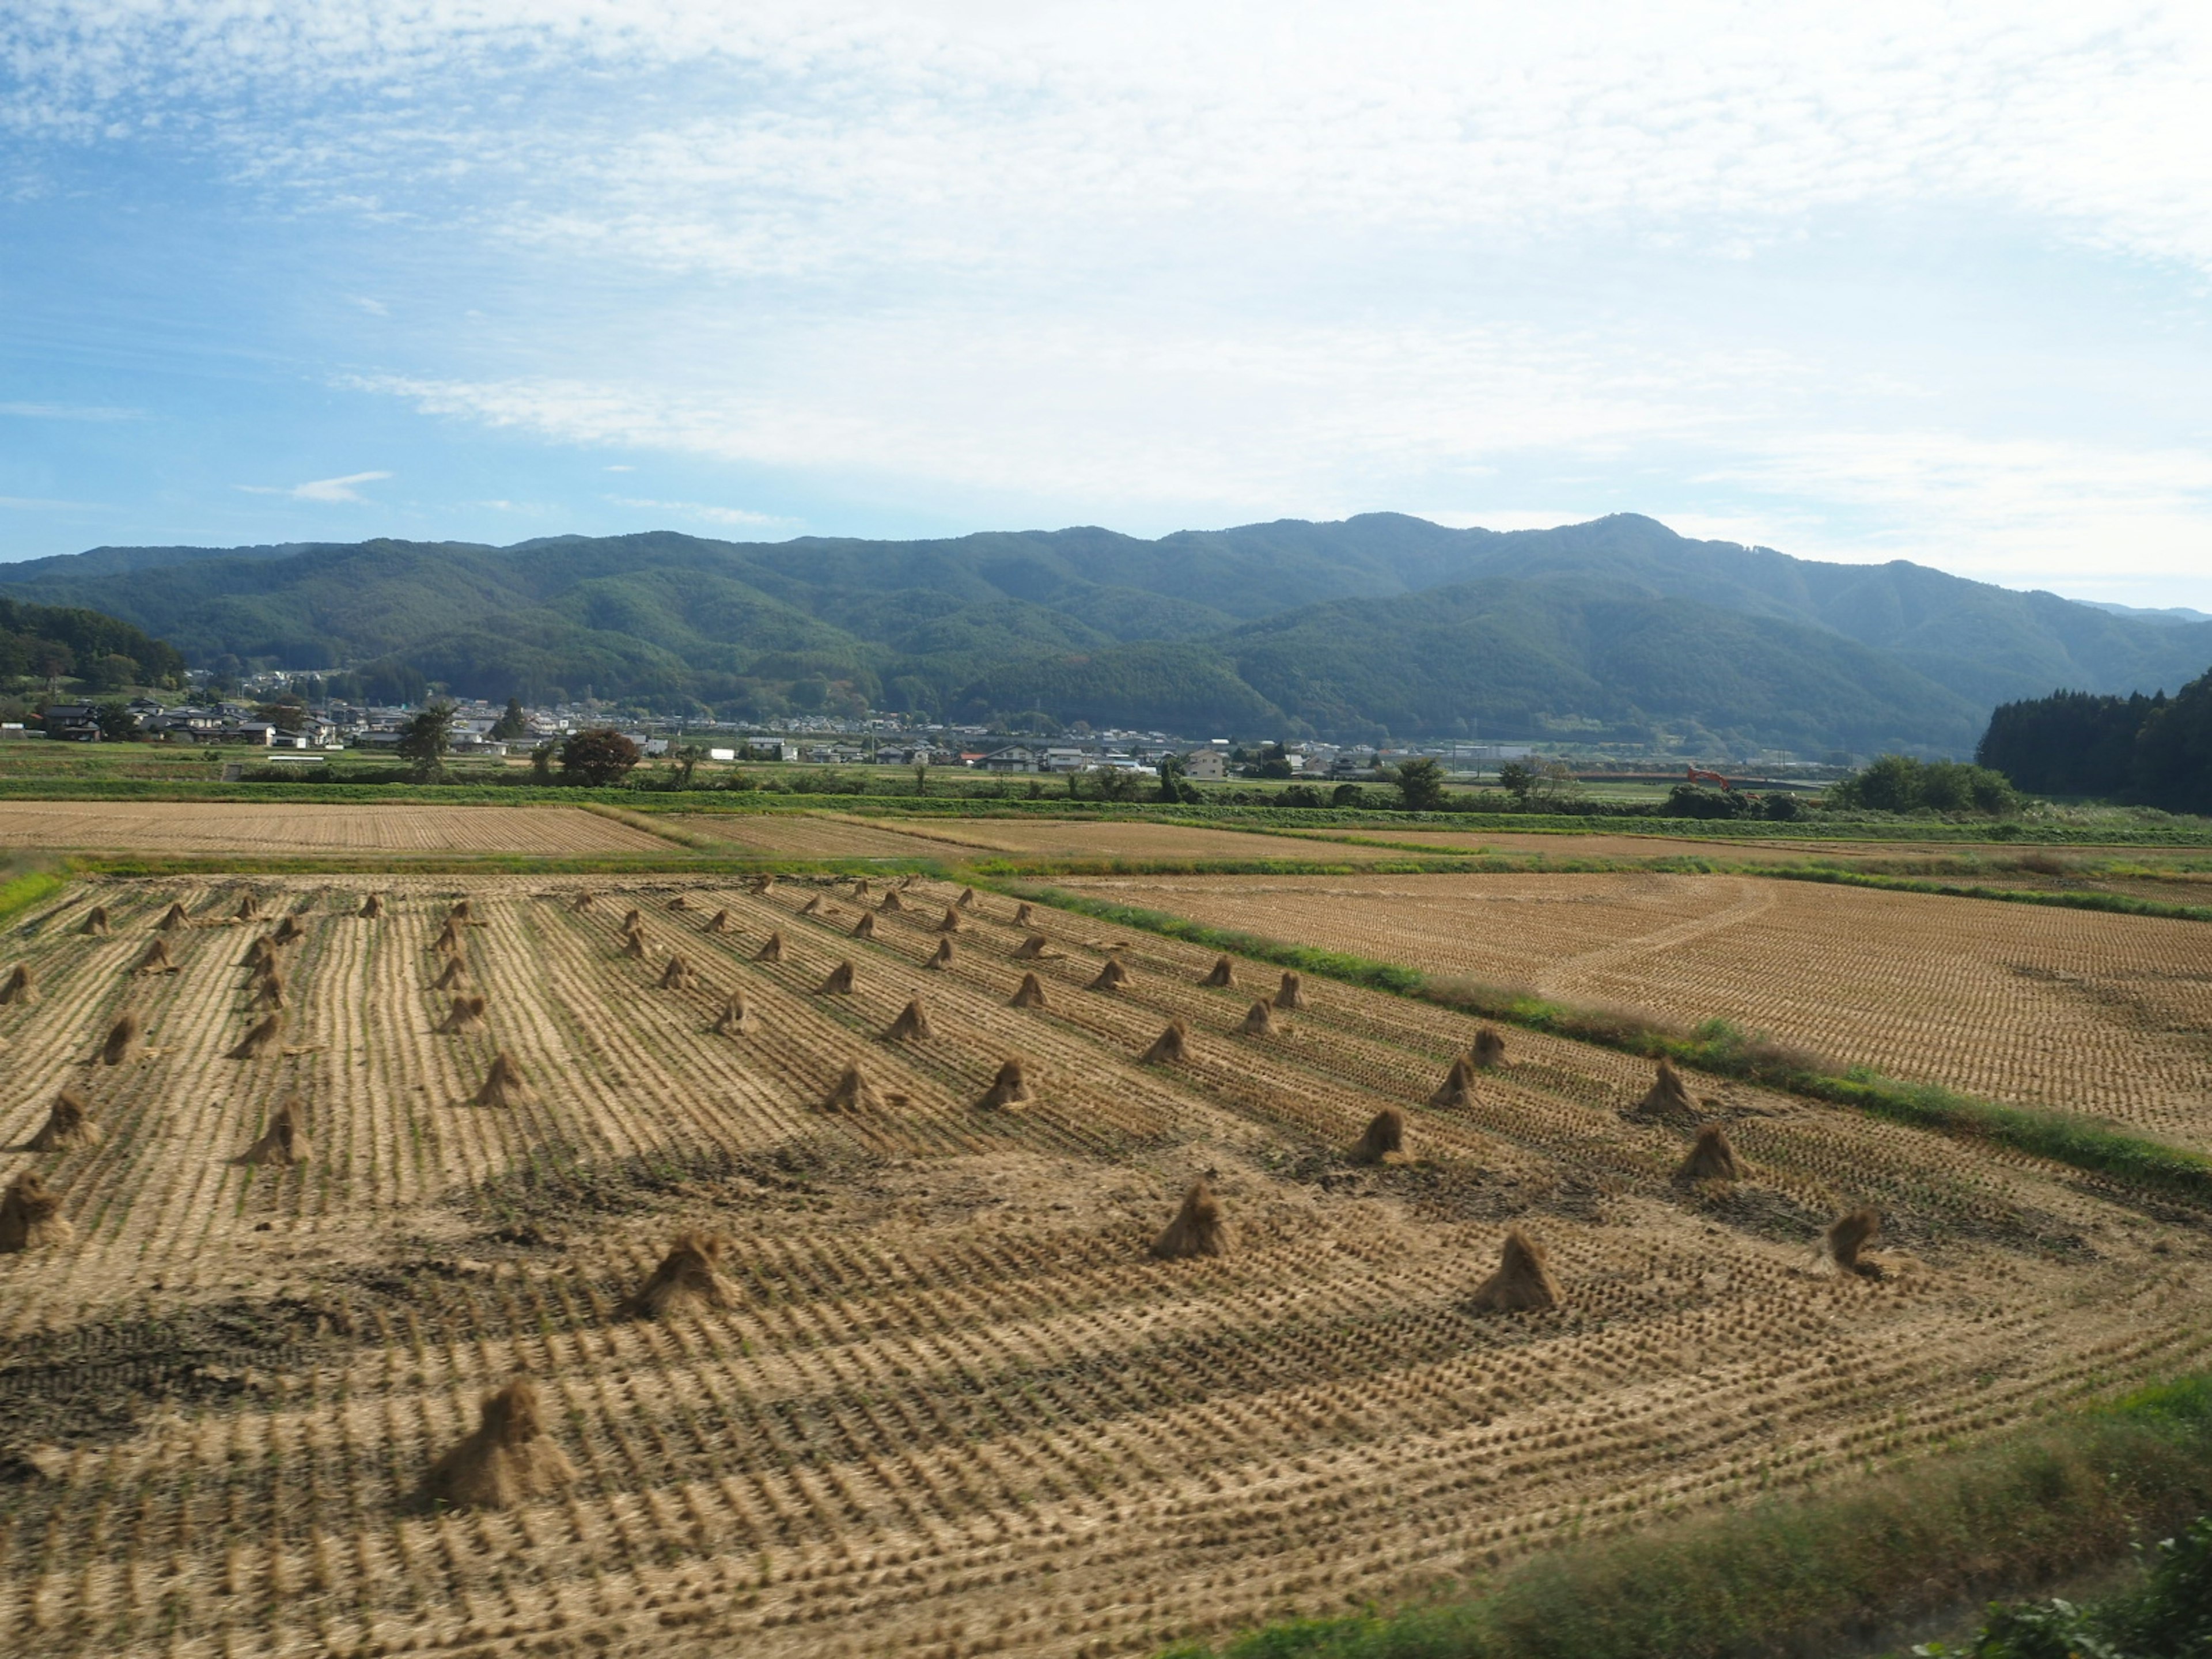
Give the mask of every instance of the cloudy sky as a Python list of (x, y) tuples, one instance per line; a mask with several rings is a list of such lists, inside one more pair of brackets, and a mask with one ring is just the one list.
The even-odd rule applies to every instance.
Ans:
[(246, 543), (381, 535), (495, 540), (664, 527), (750, 538), (1103, 524), (1137, 533), (1386, 508), (1505, 528), (1640, 510), (1692, 532), (1850, 561), (1907, 557), (1996, 581), (2144, 605), (2212, 606), (2212, 8), (2107, 5), (1399, 3), (689, 0), (8, 0), (0, 26), (0, 559), (118, 543)]

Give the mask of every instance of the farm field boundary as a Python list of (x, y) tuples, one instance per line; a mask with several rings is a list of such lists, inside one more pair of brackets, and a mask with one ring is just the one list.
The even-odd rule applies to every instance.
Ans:
[(1004, 890), (1015, 896), (1139, 929), (1561, 1036), (1654, 1058), (1662, 1056), (1718, 1075), (1738, 1078), (1957, 1137), (1990, 1140), (2032, 1155), (2212, 1203), (2212, 1160), (2069, 1113), (2034, 1109), (1978, 1098), (1935, 1085), (1903, 1082), (1856, 1065), (1839, 1073), (1826, 1071), (1808, 1057), (1751, 1036), (1723, 1020), (1706, 1021), (1686, 1035), (1633, 1015), (1578, 1008), (1524, 993), (1213, 926), (1164, 912), (1102, 900), (1043, 884), (1009, 883)]
[(1641, 1534), (1573, 1544), (1392, 1613), (1300, 1621), (1255, 1632), (1218, 1647), (1178, 1646), (1171, 1659), (1625, 1659), (1659, 1653), (1694, 1659), (1749, 1651), (1788, 1651), (1889, 1627), (1996, 1595), (2031, 1593), (2065, 1574), (2112, 1563), (2212, 1505), (2212, 1375), (2197, 1373), (2064, 1419), (1978, 1452), (1929, 1456), (1850, 1489), (1773, 1500), (1747, 1510), (1663, 1525)]

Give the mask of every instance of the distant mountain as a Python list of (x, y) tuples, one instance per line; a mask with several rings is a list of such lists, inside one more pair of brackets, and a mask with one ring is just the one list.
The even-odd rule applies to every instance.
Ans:
[(1874, 567), (1815, 563), (1763, 549), (1682, 538), (1653, 520), (1626, 514), (1544, 531), (1455, 530), (1394, 514), (1333, 523), (1281, 522), (1141, 540), (1094, 527), (898, 543), (812, 538), (777, 544), (738, 544), (667, 533), (538, 539), (510, 547), (386, 541), (231, 550), (109, 548), (0, 569), (0, 593), (101, 609), (161, 631), (198, 661), (351, 672), (381, 696), (411, 695), (428, 683), (487, 696), (595, 695), (748, 719), (852, 701), (970, 717), (1042, 710), (1064, 720), (1251, 735), (1583, 734), (1625, 740), (1658, 730), (1687, 734), (1700, 746), (1966, 753), (1993, 704), (2069, 688), (2118, 693), (2180, 685), (2212, 663), (2212, 623), (2142, 616), (1966, 580), (1901, 561)]
[(2212, 614), (2186, 607), (2148, 609), (2130, 606), (2115, 602), (2076, 601), (2109, 613), (2153, 623), (2212, 623)]

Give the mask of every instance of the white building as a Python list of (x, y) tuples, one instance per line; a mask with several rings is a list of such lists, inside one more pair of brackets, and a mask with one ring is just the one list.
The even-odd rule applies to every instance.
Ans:
[(1194, 781), (1218, 781), (1226, 778), (1226, 757), (1223, 750), (1211, 747), (1191, 750), (1184, 757), (1185, 775)]

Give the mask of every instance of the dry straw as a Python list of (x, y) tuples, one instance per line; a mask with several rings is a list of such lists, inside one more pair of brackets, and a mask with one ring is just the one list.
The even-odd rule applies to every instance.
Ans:
[(1032, 933), (1029, 935), (1012, 954), (1012, 960), (1032, 961), (1054, 959), (1054, 953), (1049, 951), (1048, 939), (1043, 934)]
[(671, 912), (685, 912), (690, 908), (690, 901), (684, 894), (679, 893), (671, 898), (666, 907)]
[(956, 902), (959, 908), (972, 909), (977, 908), (979, 903), (978, 896), (972, 886), (964, 887)]
[(155, 931), (165, 933), (179, 930), (191, 926), (189, 915), (181, 902), (173, 901), (155, 925)]
[(849, 959), (837, 963), (817, 988), (817, 994), (850, 994), (854, 988), (855, 967)]
[(487, 1000), (483, 994), (453, 997), (447, 1014), (436, 1028), (437, 1034), (459, 1035), (483, 1030), (485, 1023)]
[(1657, 1061), (1653, 1085), (1629, 1115), (1641, 1120), (1697, 1123), (1699, 1113), (1681, 1079), (1668, 1059), (1662, 1057)]
[(104, 905), (94, 905), (88, 910), (76, 931), (83, 936), (106, 937), (110, 931), (109, 913)]
[(1505, 1063), (1505, 1043), (1503, 1036), (1494, 1029), (1486, 1026), (1479, 1030), (1474, 1038), (1472, 1051), (1472, 1060), (1478, 1068), (1491, 1069)]
[(70, 1224), (60, 1215), (60, 1197), (49, 1192), (35, 1171), (27, 1170), (19, 1175), (0, 1199), (0, 1252), (15, 1252), (67, 1243), (74, 1233)]
[(260, 913), (258, 902), (255, 896), (250, 893), (243, 896), (234, 913), (234, 919), (242, 922), (258, 919)]
[(939, 939), (933, 954), (923, 963), (926, 968), (940, 970), (949, 970), (956, 965), (955, 943), (950, 937)]
[(495, 1054), (480, 1086), (472, 1099), (472, 1104), (482, 1107), (516, 1107), (530, 1103), (535, 1098), (514, 1061), (503, 1049)]
[(1273, 1018), (1273, 1006), (1267, 999), (1262, 998), (1253, 1003), (1240, 1027), (1242, 1034), (1249, 1036), (1273, 1036), (1279, 1034), (1280, 1030)]
[(912, 999), (884, 1034), (884, 1040), (897, 1042), (923, 1041), (933, 1038), (935, 1033), (920, 997)]
[(1304, 1007), (1301, 976), (1297, 972), (1286, 970), (1283, 973), (1279, 988), (1273, 1000), (1277, 1009), (1283, 1012), (1296, 1012)]
[(356, 914), (361, 919), (376, 919), (380, 917), (384, 911), (384, 900), (380, 895), (372, 892), (364, 898)]
[(702, 932), (711, 934), (722, 934), (732, 931), (732, 923), (730, 914), (726, 908), (719, 909), (703, 926)]
[(420, 1493), (424, 1503), (464, 1508), (505, 1508), (532, 1497), (550, 1496), (575, 1477), (569, 1458), (550, 1437), (536, 1389), (528, 1377), (519, 1377), (483, 1401), (479, 1427), (442, 1455), (427, 1474)]
[(785, 941), (780, 931), (772, 932), (756, 955), (755, 959), (762, 963), (780, 963), (784, 957)]
[(288, 915), (281, 921), (271, 937), (274, 944), (279, 945), (289, 945), (304, 937), (306, 930), (295, 915)]
[(872, 894), (872, 886), (870, 881), (865, 877), (854, 878), (853, 897), (856, 900), (867, 899)]
[(904, 912), (907, 908), (901, 898), (897, 889), (894, 886), (886, 891), (878, 907), (880, 912), (894, 914)]
[(259, 1059), (275, 1044), (282, 1030), (283, 1013), (272, 1012), (250, 1029), (235, 1046), (227, 1053), (226, 1058), (240, 1060), (252, 1060)]
[(874, 912), (862, 912), (851, 932), (851, 937), (861, 939), (873, 939), (876, 931), (876, 921)]
[(1217, 988), (1231, 988), (1236, 985), (1235, 968), (1231, 958), (1225, 955), (1219, 956), (1212, 968), (1200, 981), (1201, 986)]
[(1155, 1258), (1164, 1259), (1225, 1255), (1232, 1243), (1219, 1201), (1203, 1176), (1193, 1182), (1175, 1218), (1153, 1243), (1150, 1252)]
[(588, 912), (592, 909), (596, 902), (595, 894), (587, 890), (579, 892), (572, 904), (572, 911), (578, 913)]
[(1117, 957), (1109, 957), (1103, 965), (1096, 977), (1090, 982), (1087, 988), (1093, 990), (1109, 992), (1116, 990), (1128, 982), (1130, 976), (1128, 971)]
[(958, 910), (951, 906), (947, 906), (938, 926), (938, 931), (942, 933), (950, 934), (959, 933), (963, 927), (963, 921)]
[(1741, 1179), (1741, 1170), (1729, 1139), (1720, 1125), (1707, 1125), (1699, 1130), (1695, 1144), (1676, 1171), (1677, 1179), (1690, 1181), (1714, 1180), (1731, 1182)]
[(847, 1065), (823, 1103), (823, 1110), (846, 1112), (880, 1109), (882, 1102), (857, 1060)]
[(1179, 1018), (1171, 1021), (1154, 1042), (1139, 1057), (1139, 1064), (1179, 1063), (1188, 1060), (1188, 1034), (1187, 1024)]
[(34, 975), (27, 963), (18, 963), (9, 972), (3, 981), (0, 981), (0, 1005), (28, 1005), (37, 1001), (38, 996)]
[(281, 975), (271, 967), (268, 971), (257, 976), (253, 982), (253, 994), (248, 1007), (254, 1011), (281, 1009), (288, 1006), (284, 985)]
[(434, 990), (455, 990), (467, 986), (471, 980), (465, 959), (459, 955), (448, 960), (432, 986)]
[(1363, 1136), (1352, 1148), (1350, 1156), (1354, 1162), (1376, 1164), (1402, 1154), (1406, 1121), (1403, 1112), (1395, 1107), (1382, 1109), (1370, 1122)]
[(288, 1098), (278, 1109), (263, 1135), (241, 1156), (240, 1162), (246, 1164), (289, 1166), (307, 1161), (313, 1155), (313, 1147), (305, 1131), (304, 1111), (296, 1098)]
[(1827, 1229), (1823, 1241), (1822, 1255), (1829, 1269), (1876, 1279), (1885, 1277), (1880, 1264), (1862, 1259), (1860, 1253), (1879, 1231), (1881, 1224), (1879, 1213), (1872, 1208), (1860, 1208), (1841, 1217)]
[(696, 977), (687, 958), (679, 954), (672, 954), (661, 974), (659, 982), (660, 989), (682, 992), (693, 990), (696, 986)]
[(1048, 1005), (1044, 986), (1034, 972), (1025, 973), (1010, 1000), (1010, 1006), (1021, 1008), (1046, 1008)]
[(257, 970), (275, 962), (276, 948), (269, 936), (257, 936), (251, 943), (237, 965), (242, 969)]
[(717, 1035), (742, 1036), (753, 1035), (758, 1028), (758, 1020), (740, 988), (731, 993), (712, 1029)]
[(1021, 927), (1030, 926), (1034, 908), (1028, 902), (1018, 904), (1013, 918), (1014, 925)]
[(763, 874), (754, 877), (750, 889), (757, 896), (764, 896), (774, 891), (775, 882), (773, 875)]
[(178, 966), (170, 957), (166, 939), (157, 939), (149, 945), (133, 971), (141, 975), (155, 975), (179, 972)]
[(626, 912), (619, 929), (625, 933), (638, 932), (641, 927), (643, 920), (641, 909), (632, 908)]
[(1428, 1106), (1442, 1109), (1471, 1109), (1479, 1103), (1474, 1085), (1474, 1067), (1466, 1056), (1455, 1059), (1445, 1081), (1428, 1097)]
[(695, 1231), (679, 1233), (652, 1275), (616, 1310), (619, 1317), (654, 1320), (732, 1308), (738, 1302), (736, 1292), (717, 1270), (726, 1245), (719, 1237)]
[(91, 1115), (88, 1103), (70, 1090), (62, 1090), (52, 1103), (46, 1121), (28, 1142), (28, 1150), (34, 1152), (52, 1152), (73, 1147), (98, 1146), (104, 1139), (104, 1131)]
[(1505, 1235), (1499, 1267), (1473, 1293), (1472, 1306), (1478, 1311), (1506, 1312), (1552, 1310), (1560, 1305), (1562, 1291), (1547, 1267), (1546, 1251), (1516, 1227)]
[(122, 1066), (137, 1058), (141, 1051), (142, 1026), (135, 1012), (126, 1010), (119, 1015), (111, 1026), (98, 1056), (99, 1063), (109, 1066)]
[(980, 1109), (1011, 1109), (1032, 1103), (1034, 1097), (1028, 1084), (1024, 1063), (1019, 1057), (1007, 1057), (1002, 1063), (991, 1085), (977, 1103)]
[(618, 954), (627, 959), (641, 961), (647, 959), (648, 952), (642, 932), (628, 932), (623, 934)]
[(815, 915), (822, 908), (823, 901), (819, 894), (810, 896), (805, 903), (799, 907), (798, 914), (803, 916), (810, 916)]
[(448, 919), (464, 924), (470, 923), (473, 919), (472, 902), (468, 896), (462, 896), (456, 899), (448, 908)]

